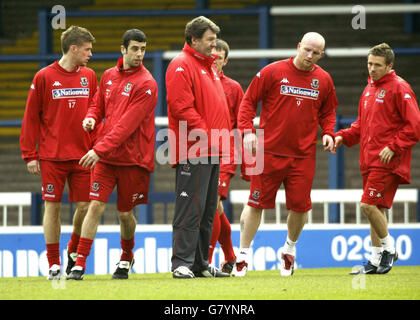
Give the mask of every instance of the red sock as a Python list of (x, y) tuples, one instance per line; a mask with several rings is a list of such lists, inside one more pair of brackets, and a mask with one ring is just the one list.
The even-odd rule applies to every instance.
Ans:
[(59, 243), (53, 243), (51, 244), (46, 244), (47, 252), (47, 257), (49, 265), (49, 268), (51, 268), (53, 264), (60, 265), (60, 254)]
[(233, 261), (236, 259), (233, 248), (231, 236), (231, 228), (230, 223), (227, 218), (224, 212), (222, 215), (220, 215), (220, 221), (221, 227), (220, 234), (218, 239), (224, 253), (226, 262), (227, 261)]
[(73, 232), (71, 235), (71, 238), (68, 244), (67, 248), (69, 253), (77, 252), (77, 249), (80, 238), (80, 235), (77, 234)]
[(79, 243), (77, 249), (77, 260), (75, 266), (79, 266), (83, 268), (84, 269), (86, 268), (85, 263), (86, 265), (86, 260), (88, 256), (90, 253), (91, 247), (93, 243), (93, 239), (86, 238), (82, 237), (80, 237)]
[(220, 231), (220, 224), (219, 213), (217, 209), (216, 211), (213, 223), (213, 229), (210, 242), (209, 249), (209, 265), (212, 261), (212, 258), (215, 246), (216, 246), (219, 237)]
[(132, 239), (128, 240), (121, 238), (121, 244), (122, 252), (120, 260), (123, 261), (131, 261), (133, 258), (133, 250), (135, 242), (134, 241), (134, 236)]

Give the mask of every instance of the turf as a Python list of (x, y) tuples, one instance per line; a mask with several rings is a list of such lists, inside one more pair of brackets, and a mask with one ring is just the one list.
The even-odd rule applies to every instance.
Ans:
[(244, 278), (223, 278), (209, 279), (205, 278), (187, 279), (172, 279), (171, 273), (153, 274), (131, 274), (129, 280), (110, 280), (110, 275), (100, 276), (88, 275), (81, 281), (48, 281), (43, 277), (13, 278), (0, 278), (0, 300), (7, 300), (51, 300), (72, 299), (83, 300), (120, 300), (124, 299), (159, 300), (279, 300), (288, 299), (311, 300), (373, 300), (420, 300), (420, 266), (412, 267), (401, 267), (396, 266), (386, 275), (349, 276), (350, 268), (304, 269), (296, 270), (292, 277), (285, 278), (280, 276), (278, 271), (250, 271)]

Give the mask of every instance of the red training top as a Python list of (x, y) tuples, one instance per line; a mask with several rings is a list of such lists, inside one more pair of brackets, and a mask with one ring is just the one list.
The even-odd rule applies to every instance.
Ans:
[(20, 140), (22, 158), (27, 162), (40, 159), (54, 161), (61, 161), (78, 160), (92, 148), (92, 136), (83, 130), (82, 123), (90, 102), (97, 89), (97, 79), (93, 69), (81, 66), (72, 72), (66, 71), (56, 62), (38, 71), (33, 79), (27, 100), (26, 108), (22, 124)]
[(155, 123), (154, 111), (156, 106), (158, 94), (157, 83), (147, 69), (141, 64), (138, 68), (123, 69), (123, 59), (121, 56), (116, 66), (105, 71), (101, 78), (99, 90), (95, 96), (93, 102), (89, 108), (85, 118), (94, 118), (97, 124), (104, 119), (104, 126), (93, 149), (100, 157), (100, 161), (108, 164), (125, 166), (136, 165), (143, 167), (149, 171), (153, 171), (154, 167)]
[[(230, 152), (229, 148), (223, 148), (223, 138), (219, 135), (211, 137), (213, 128), (213, 135), (224, 128), (229, 135), (230, 125), (229, 111), (221, 82), (214, 65), (215, 56), (208, 57), (197, 52), (186, 43), (181, 53), (170, 62), (166, 74), (166, 80), (169, 127), (170, 132), (169, 136), (171, 155), (171, 165), (174, 166), (181, 161), (188, 159), (211, 156), (228, 156)], [(186, 122), (186, 126), (182, 123)]]
[[(352, 146), (360, 142), (360, 148), (359, 161), (362, 174), (373, 168), (389, 171), (400, 176), (400, 183), (405, 184), (410, 183), (411, 149), (420, 140), (420, 113), (414, 93), (409, 84), (392, 70), (378, 81), (374, 81), (368, 78), (368, 84), (365, 88), (359, 102), (358, 119), (347, 129), (343, 129), (337, 132), (335, 136), (342, 136), (344, 145)], [(379, 153), (387, 146), (396, 153), (388, 164), (381, 164)]]
[(264, 142), (264, 152), (286, 157), (301, 158), (315, 158), (316, 152), (316, 142), (319, 124), (322, 129), (321, 135), (327, 134), (333, 137), (336, 118), (335, 111), (338, 104), (332, 79), (329, 74), (316, 64), (310, 71), (304, 71), (297, 69), (293, 63), (293, 58), (272, 63), (263, 68), (253, 79), (241, 103), (238, 118), (238, 128), (244, 131), (245, 129), (254, 130), (253, 123), (256, 113), (258, 102), (262, 101), (262, 107), (260, 117), (260, 129), (264, 129), (264, 134), (259, 136), (259, 141)]

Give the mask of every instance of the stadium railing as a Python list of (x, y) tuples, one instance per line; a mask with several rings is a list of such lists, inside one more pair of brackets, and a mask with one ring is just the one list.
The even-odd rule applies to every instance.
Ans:
[[(66, 17), (106, 17), (129, 16), (160, 16), (164, 15), (171, 16), (179, 15), (184, 16), (190, 16), (205, 15), (209, 16), (218, 15), (257, 15), (259, 20), (259, 49), (235, 50), (230, 51), (230, 59), (260, 59), (260, 68), (268, 63), (269, 59), (284, 58), (294, 55), (296, 49), (270, 49), (272, 38), (271, 17), (285, 15), (301, 15), (354, 14), (352, 5), (319, 5), (317, 6), (279, 6), (242, 9), (214, 9), (184, 10), (102, 11), (66, 11)], [(46, 10), (41, 10), (38, 16), (39, 38), (39, 55), (0, 55), (0, 62), (23, 61), (38, 61), (43, 65), (50, 61), (56, 60), (60, 55), (52, 53), (52, 30), (49, 23), (54, 15)], [(164, 88), (165, 61), (172, 59), (178, 52), (174, 51), (154, 51), (146, 54), (145, 59), (153, 59), (153, 74), (160, 88)], [(367, 14), (398, 13), (415, 13), (420, 12), (420, 4), (397, 4), (385, 4), (363, 5)], [(344, 184), (343, 175), (338, 174), (343, 171), (343, 148), (340, 148), (337, 156), (329, 155), (329, 188), (334, 189), (343, 188)], [(358, 57), (367, 55), (368, 48), (330, 48), (326, 50), (326, 55), (330, 57)], [(116, 53), (95, 53), (91, 60), (116, 60), (120, 55)], [(399, 55), (420, 55), (420, 48), (394, 48), (395, 53)], [(164, 114), (165, 102), (161, 93), (158, 98), (158, 104), (155, 112), (158, 117)], [(330, 222), (339, 222), (339, 210), (331, 204), (330, 209)], [(356, 119), (350, 118), (343, 118), (337, 116), (337, 129), (352, 123)], [(21, 126), (21, 120), (0, 121), (0, 127), (17, 127)], [(165, 194), (154, 193), (156, 201), (165, 203), (170, 202), (172, 197)], [(156, 121), (156, 126), (166, 126), (164, 118)], [(152, 213), (148, 210), (146, 220), (152, 221)], [(406, 14), (406, 23), (411, 21)], [(410, 28), (406, 28), (406, 32), (410, 32)]]
[[(338, 203), (340, 207), (340, 215), (339, 224), (346, 224), (344, 212), (346, 203), (354, 206), (355, 210), (355, 224), (362, 224), (360, 205), (360, 201), (363, 191), (360, 189), (314, 189), (311, 193), (311, 199), (313, 204), (323, 204), (323, 224), (331, 223), (329, 208), (329, 204)], [(39, 197), (29, 192), (20, 192), (14, 193), (8, 192), (0, 193), (0, 208), (3, 207), (2, 212), (2, 226), (7, 228), (8, 214), (8, 207), (18, 207), (18, 226), (23, 226), (23, 208), (38, 204)], [(420, 194), (420, 190), (416, 189), (398, 189), (394, 199), (394, 203), (402, 203), (404, 207), (403, 223), (406, 224), (410, 223), (410, 204), (417, 204), (417, 221), (420, 221), (420, 206), (419, 202)], [(229, 197), (230, 204), (246, 204), (249, 196), (249, 190), (230, 190)], [(275, 211), (275, 223), (280, 225), (281, 217), (281, 205), (286, 204), (285, 191), (282, 189), (277, 192)], [(168, 202), (173, 202), (175, 199), (175, 194), (167, 193)], [(389, 223), (393, 223), (392, 207), (388, 214)], [(312, 214), (308, 214), (308, 223), (313, 224)], [(152, 199), (160, 196), (157, 194), (151, 194), (152, 201), (161, 199)], [(263, 212), (262, 224), (265, 224), (265, 217)], [(35, 217), (31, 217), (32, 222)], [(33, 213), (31, 208), (31, 215)], [(115, 201), (115, 199), (110, 200)]]
[(23, 226), (23, 207), (27, 206), (31, 206), (32, 202), (32, 194), (29, 192), (18, 192), (14, 193), (10, 192), (4, 192), (0, 194), (0, 207), (2, 207), (2, 224), (4, 227), (7, 226), (8, 207), (18, 207), (18, 226)]
[[(363, 191), (362, 189), (314, 189), (311, 193), (311, 200), (313, 204), (323, 204), (323, 223), (330, 223), (329, 210), (329, 204), (338, 203), (340, 207), (340, 215), (339, 224), (345, 224), (345, 204), (354, 204), (356, 216), (355, 218), (356, 224), (361, 224), (361, 215), (360, 202)], [(404, 207), (404, 214), (403, 223), (409, 223), (409, 203), (417, 203), (417, 218), (420, 214), (419, 203), (419, 190), (415, 189), (398, 189), (394, 199), (394, 203), (403, 203)], [(249, 197), (249, 190), (231, 190), (229, 194), (230, 202), (233, 204), (246, 204)], [(281, 213), (281, 205), (286, 203), (285, 191), (282, 189), (277, 192), (275, 211), (275, 223), (280, 223)], [(392, 207), (389, 211), (389, 223), (393, 223)], [(308, 214), (308, 223), (313, 223), (312, 214)], [(263, 215), (262, 223), (264, 223), (264, 213)]]

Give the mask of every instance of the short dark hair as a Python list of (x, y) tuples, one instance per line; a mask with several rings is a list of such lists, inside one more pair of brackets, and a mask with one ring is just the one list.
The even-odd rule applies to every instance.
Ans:
[(138, 29), (130, 29), (125, 32), (122, 39), (122, 44), (127, 50), (131, 40), (137, 41), (140, 42), (147, 42), (147, 39), (145, 33)]
[(86, 42), (94, 43), (95, 39), (91, 33), (85, 28), (77, 26), (72, 25), (61, 34), (61, 46), (63, 54), (67, 53), (71, 45), (76, 45), (79, 47), (83, 45)]
[(395, 57), (394, 53), (391, 47), (386, 43), (382, 43), (373, 47), (369, 50), (369, 55), (380, 56), (385, 58), (385, 62), (387, 66), (388, 65), (392, 63), (394, 63)]
[(229, 46), (227, 42), (221, 39), (216, 39), (216, 50), (220, 51), (224, 51), (225, 53), (225, 59), (227, 58), (230, 50)]
[(185, 29), (185, 40), (187, 44), (191, 45), (193, 37), (198, 39), (202, 38), (204, 33), (209, 29), (213, 32), (217, 34), (220, 32), (220, 29), (214, 22), (207, 18), (203, 16), (199, 16), (188, 22)]

